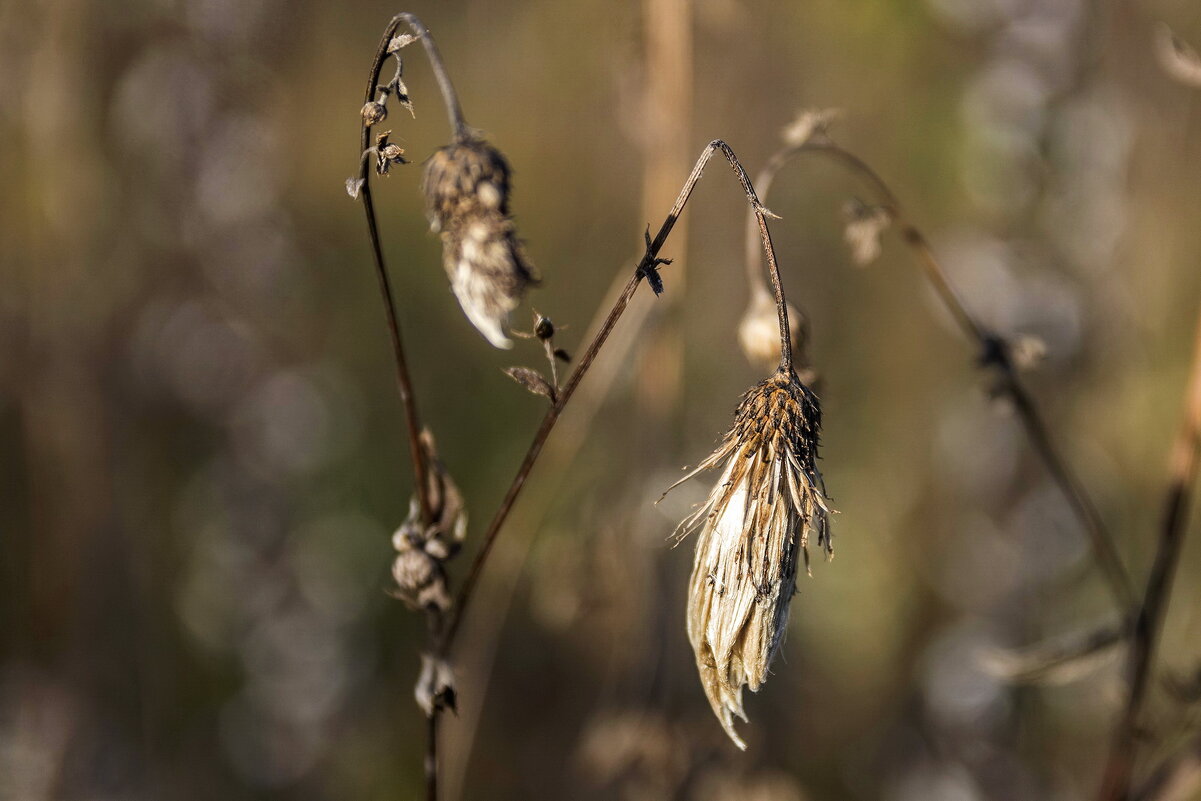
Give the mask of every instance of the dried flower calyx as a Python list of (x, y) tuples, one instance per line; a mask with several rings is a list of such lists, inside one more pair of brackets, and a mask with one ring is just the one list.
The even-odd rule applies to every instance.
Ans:
[(796, 579), (799, 554), (808, 570), (808, 545), (811, 538), (832, 555), (825, 487), (816, 465), (821, 414), (817, 397), (789, 370), (781, 370), (743, 395), (733, 425), (718, 449), (681, 482), (708, 468), (722, 467), (722, 473), (704, 504), (680, 525), (679, 532), (697, 531), (696, 549), (688, 599), (687, 628), (705, 693), (724, 730), (739, 748), (746, 748), (733, 725), (734, 715), (746, 720), (742, 704), (743, 687), (756, 692), (768, 676), (768, 669), (783, 640)]
[(464, 501), (457, 487), (438, 458), (432, 434), (427, 430), (422, 432), (420, 439), (427, 468), (427, 494), (430, 510), (430, 523), (423, 523), (420, 505), (415, 497), (411, 502), (407, 518), (393, 535), (393, 545), (397, 552), (393, 565), (393, 576), (396, 583), (395, 595), (415, 609), (447, 610), (452, 604), (443, 564), (458, 552), (466, 535), (467, 517)]
[(469, 320), (491, 344), (499, 348), (511, 348), (512, 343), (505, 333), (510, 312), (518, 306), (528, 286), (537, 282), (534, 269), (527, 259), (509, 213), (510, 169), (502, 154), (483, 140), (469, 138), (441, 148), (431, 157), (425, 168), (423, 188), (433, 230), (440, 233), (444, 250), (444, 264), (452, 289)]

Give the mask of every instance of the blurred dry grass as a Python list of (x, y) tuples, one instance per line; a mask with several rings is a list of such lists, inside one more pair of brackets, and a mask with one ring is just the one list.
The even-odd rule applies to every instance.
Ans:
[[(400, 8), (371, 3), (285, 4), (271, 0), (66, 2), (0, 6), (0, 588), (0, 798), (409, 798), (419, 794), (421, 728), (411, 696), (422, 623), (386, 596), (391, 533), (409, 503), (408, 462), (360, 212), (341, 187), (354, 168), (362, 76), (383, 23)], [(741, 261), (744, 205), (725, 174), (704, 179), (689, 210), (689, 235), (668, 244), (689, 275), (670, 315), (651, 315), (652, 338), (679, 341), (679, 392), (654, 393), (655, 370), (623, 366), (572, 464), (541, 464), (485, 579), (483, 614), (464, 636), (462, 699), (483, 707), (446, 726), (449, 789), (466, 798), (729, 798), (735, 785), (749, 798), (980, 799), (1089, 797), (1120, 695), (1116, 666), (1068, 687), (1011, 689), (981, 670), (980, 648), (1024, 644), (1107, 617), (1109, 604), (1077, 525), (1027, 447), (1018, 423), (986, 398), (966, 347), (894, 239), (870, 268), (854, 269), (842, 239), (840, 208), (862, 186), (816, 161), (789, 167), (772, 189), (773, 229), (791, 299), (809, 315), (826, 416), (823, 471), (836, 505), (837, 559), (802, 583), (777, 675), (749, 703), (748, 754), (725, 744), (697, 684), (682, 621), (688, 554), (666, 538), (703, 486), (651, 507), (659, 492), (712, 448), (742, 390), (762, 377), (742, 360), (733, 331), (747, 304)], [(1165, 77), (1153, 48), (1157, 22), (1166, 21), (1185, 42), (1201, 43), (1201, 17), (1191, 3), (959, 0), (774, 3), (702, 0), (692, 3), (692, 125), (673, 168), (677, 187), (705, 141), (724, 137), (755, 172), (799, 106), (840, 106), (839, 140), (882, 172), (935, 243), (969, 304), (1002, 333), (1041, 336), (1049, 358), (1029, 379), (1140, 583), (1147, 567), (1201, 288), (1201, 121), (1196, 92)], [(640, 4), (538, 2), (413, 6), (438, 37), (469, 115), (514, 164), (518, 224), (546, 284), (532, 299), (578, 342), (615, 273), (632, 265), (647, 219), (641, 146), (657, 129), (642, 112), (646, 34)], [(478, 524), (495, 505), (542, 409), (498, 369), (539, 360), (536, 343), (518, 343), (517, 358), (487, 349), (450, 297), (421, 207), (416, 166), (381, 181), (377, 198), (426, 415)], [(1181, 675), (1196, 672), (1201, 549), (1188, 541), (1167, 624), (1163, 665)], [(408, 153), (419, 160), (443, 143), (445, 123), (425, 64), (411, 57), (407, 76), (418, 118), (388, 120)], [(643, 415), (647, 395), (677, 399), (666, 415)], [(1180, 712), (1158, 694), (1151, 709), (1166, 717)]]

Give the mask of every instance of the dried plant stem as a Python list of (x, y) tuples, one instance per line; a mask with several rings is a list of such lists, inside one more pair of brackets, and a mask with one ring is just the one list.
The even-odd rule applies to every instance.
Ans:
[(1201, 437), (1201, 311), (1199, 311), (1192, 366), (1187, 388), (1183, 418), (1172, 448), (1169, 469), (1169, 479), (1162, 512), (1158, 547), (1135, 624), (1130, 662), (1130, 693), (1115, 734), (1099, 797), (1103, 801), (1115, 801), (1128, 798), (1138, 741), (1140, 719), (1150, 685), (1153, 664), (1164, 617), (1167, 610), (1172, 582), (1182, 549), (1191, 495), (1196, 478)]
[[(820, 154), (835, 160), (868, 182), (898, 227), (903, 240), (914, 252), (925, 276), (944, 306), (967, 338), (976, 342), (980, 349), (982, 365), (995, 368), (1001, 380), (1000, 389), (1009, 397), (1033, 447), (1088, 535), (1094, 555), (1124, 620), (1131, 621), (1137, 603), (1127, 573), (1097, 509), (1078, 477), (1062, 456), (1037, 405), (1020, 380), (1003, 341), (972, 314), (951, 284), (927, 240), (920, 230), (906, 219), (898, 198), (875, 170), (855, 155), (825, 137), (782, 149), (774, 155), (756, 179), (765, 196), (775, 176), (793, 157), (806, 153)], [(753, 275), (759, 260), (748, 241), (747, 273)]]
[[(417, 496), (423, 521), (429, 523), (432, 517), (427, 478), (428, 469), (418, 440), (421, 428), (413, 386), (408, 367), (397, 306), (384, 260), (370, 183), (371, 160), (365, 156), (371, 145), (371, 126), (363, 125), (360, 149), (359, 195), (364, 208), (374, 263), (385, 310), (400, 397), (403, 405)], [(388, 48), (401, 25), (407, 25), (421, 41), (442, 94), (455, 140), (466, 139), (469, 131), (456, 94), (433, 37), (420, 19), (410, 13), (402, 13), (395, 16), (387, 26), (373, 60), (365, 92), (365, 103), (375, 100), (383, 66), (390, 54)]]
[(440, 715), (432, 714), (427, 717), (427, 728), (426, 751), (423, 765), (426, 785), (426, 795), (427, 801), (437, 801), (438, 797), (438, 735)]
[[(404, 408), (407, 435), (414, 476), (415, 491), (423, 524), (429, 525), (433, 520), (427, 464), (420, 440), (421, 425), (403, 341), (397, 305), (384, 259), (370, 183), (371, 159), (367, 158), (371, 143), (371, 125), (364, 124), (361, 131), (359, 185), (359, 194), (365, 213), (374, 264), (386, 315), (399, 394)], [(407, 25), (421, 41), (443, 98), (455, 141), (463, 141), (469, 137), (469, 131), (456, 94), (433, 37), (420, 19), (410, 13), (402, 13), (395, 16), (387, 25), (372, 63), (366, 88), (364, 103), (375, 101), (384, 63), (390, 55), (389, 46), (401, 24)], [(434, 714), (429, 717), (426, 755), (424, 768), (428, 801), (438, 801), (438, 715)], [(432, 612), (430, 617), (431, 631), (440, 628), (440, 622)]]
[(762, 206), (748, 177), (734, 153), (724, 141), (714, 140), (707, 145), (693, 168), (668, 215), (653, 240), (649, 241), (645, 253), (554, 402), (544, 417), (499, 507), (483, 537), (483, 541), (461, 586), (440, 643), (440, 654), (447, 654), (453, 646), (455, 637), (493, 545), (560, 415), (595, 360), (643, 279), (653, 275), (657, 281), (656, 267), (664, 262), (658, 256), (688, 201), (709, 160), (715, 152), (721, 152), (734, 170), (759, 221), (762, 241), (771, 271), (781, 329), (781, 368), (791, 370), (792, 360), (786, 305), (775, 255)]

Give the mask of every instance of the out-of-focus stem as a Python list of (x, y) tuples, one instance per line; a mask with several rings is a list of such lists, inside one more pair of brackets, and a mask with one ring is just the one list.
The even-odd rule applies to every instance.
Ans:
[(1130, 692), (1115, 734), (1099, 797), (1103, 801), (1115, 801), (1128, 798), (1138, 742), (1138, 733), (1142, 711), (1149, 688), (1153, 665), (1163, 621), (1167, 610), (1172, 582), (1183, 546), (1189, 504), (1196, 478), (1201, 437), (1201, 310), (1199, 310), (1191, 372), (1186, 390), (1183, 416), (1170, 456), (1168, 484), (1163, 504), (1158, 547), (1135, 624), (1130, 662)]
[[(1136, 601), (1129, 578), (1110, 535), (1095, 505), (1075, 473), (1062, 456), (1037, 405), (1020, 380), (1002, 340), (973, 315), (953, 287), (925, 236), (905, 216), (900, 201), (879, 174), (857, 156), (826, 138), (817, 138), (798, 145), (789, 146), (774, 154), (756, 180), (765, 196), (777, 173), (794, 157), (806, 153), (824, 154), (867, 181), (896, 224), (904, 241), (913, 251), (924, 274), (942, 303), (967, 338), (976, 342), (980, 349), (982, 365), (996, 369), (1001, 381), (1000, 389), (1009, 397), (1034, 449), (1087, 533), (1097, 563), (1125, 621), (1133, 620)], [(747, 249), (747, 275), (753, 275), (757, 269), (758, 254), (752, 248), (753, 232), (751, 228)]]

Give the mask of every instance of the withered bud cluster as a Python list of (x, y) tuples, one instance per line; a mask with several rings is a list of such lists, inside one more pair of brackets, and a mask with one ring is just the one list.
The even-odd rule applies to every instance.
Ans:
[(443, 263), (453, 291), (468, 319), (493, 346), (509, 349), (513, 343), (505, 334), (510, 312), (518, 306), (527, 287), (537, 282), (534, 269), (526, 257), (509, 212), (510, 168), (502, 153), (480, 139), (469, 138), (443, 147), (432, 156), (426, 165), (423, 184), (432, 229), (440, 234), (443, 244)]
[(768, 676), (768, 670), (783, 640), (800, 557), (808, 570), (810, 539), (832, 555), (825, 485), (816, 465), (821, 417), (818, 399), (791, 371), (780, 370), (745, 394), (737, 410), (734, 423), (719, 448), (682, 481), (710, 468), (722, 467), (722, 473), (704, 504), (680, 525), (680, 532), (698, 531), (687, 608), (687, 629), (705, 694), (726, 733), (740, 749), (746, 747), (733, 726), (734, 715), (746, 720), (742, 702), (743, 687), (756, 692)]
[(427, 467), (427, 493), (430, 509), (430, 522), (424, 522), (419, 502), (414, 497), (406, 519), (393, 535), (393, 545), (397, 552), (392, 571), (396, 586), (394, 594), (414, 609), (446, 611), (451, 604), (444, 564), (458, 553), (466, 534), (467, 516), (464, 501), (457, 487), (437, 457), (432, 436), (427, 430), (420, 436)]

